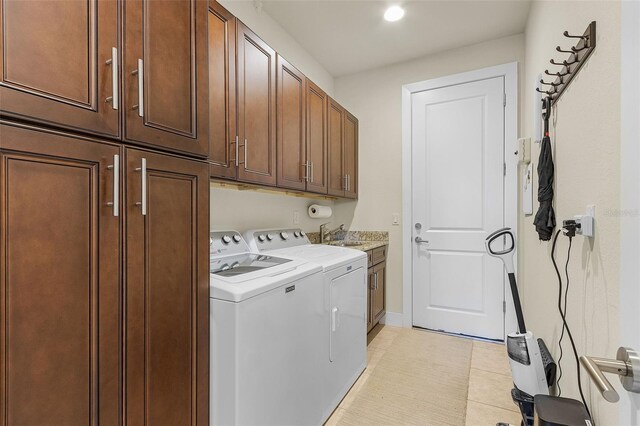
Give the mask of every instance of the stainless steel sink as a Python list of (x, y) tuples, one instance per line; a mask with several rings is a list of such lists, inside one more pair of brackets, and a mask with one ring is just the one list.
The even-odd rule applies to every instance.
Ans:
[(330, 245), (345, 247), (353, 247), (360, 246), (363, 244), (360, 242), (346, 241), (333, 241), (335, 242), (331, 242)]

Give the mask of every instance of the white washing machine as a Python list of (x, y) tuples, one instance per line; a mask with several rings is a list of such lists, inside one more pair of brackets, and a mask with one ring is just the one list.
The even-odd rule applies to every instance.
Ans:
[(305, 233), (299, 229), (280, 229), (278, 230), (252, 230), (244, 234), (251, 250), (265, 254), (301, 259), (322, 266), (324, 286), (325, 341), (323, 351), (325, 355), (324, 364), (326, 371), (323, 389), (323, 421), (328, 418), (366, 367), (367, 357), (366, 349), (367, 333), (366, 321), (367, 285), (367, 255), (363, 252), (347, 248), (325, 245), (311, 244)]
[(318, 347), (319, 336), (324, 332), (323, 282), (320, 266), (302, 260), (267, 254), (252, 253), (241, 235), (236, 231), (211, 232), (210, 247), (210, 308), (211, 328), (210, 351), (210, 422), (215, 425), (314, 425), (323, 423), (322, 398), (323, 371), (317, 368), (324, 358)]

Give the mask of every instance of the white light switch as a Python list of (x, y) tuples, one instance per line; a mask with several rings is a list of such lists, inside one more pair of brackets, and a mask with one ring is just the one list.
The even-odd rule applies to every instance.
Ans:
[(394, 213), (392, 216), (392, 225), (399, 225), (400, 223), (400, 214), (398, 213)]

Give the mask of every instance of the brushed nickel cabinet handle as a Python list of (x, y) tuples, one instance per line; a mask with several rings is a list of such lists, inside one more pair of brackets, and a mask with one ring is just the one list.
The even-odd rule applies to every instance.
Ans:
[(305, 163), (304, 163), (300, 165), (305, 168), (304, 169), (303, 181), (308, 181), (308, 164), (305, 160)]
[(119, 104), (118, 76), (118, 59), (117, 48), (112, 47), (112, 54), (111, 59), (107, 60), (106, 63), (107, 65), (111, 65), (112, 71), (112, 96), (106, 98), (106, 102), (111, 102), (113, 110), (118, 110)]
[(113, 216), (118, 218), (119, 214), (119, 155), (115, 154), (113, 157), (113, 164), (106, 167), (113, 171), (113, 201), (106, 204), (113, 208)]
[(244, 140), (244, 161), (243, 163), (245, 166), (246, 169), (247, 159), (247, 144), (248, 142), (246, 138)]
[(146, 217), (147, 211), (147, 167), (146, 158), (141, 158), (141, 167), (134, 170), (141, 172), (141, 201), (134, 204), (141, 206), (141, 214)]
[(378, 272), (375, 272), (374, 274), (375, 284), (374, 289), (377, 290), (378, 288)]
[(310, 162), (310, 182), (313, 183), (314, 181), (314, 163), (312, 162)]
[(144, 88), (143, 86), (144, 82), (143, 59), (138, 59), (137, 65), (137, 69), (132, 72), (133, 76), (137, 74), (138, 80), (138, 105), (133, 105), (133, 109), (137, 109), (139, 117), (144, 117)]
[(237, 167), (239, 160), (239, 142), (238, 137), (236, 134), (235, 141), (235, 163)]

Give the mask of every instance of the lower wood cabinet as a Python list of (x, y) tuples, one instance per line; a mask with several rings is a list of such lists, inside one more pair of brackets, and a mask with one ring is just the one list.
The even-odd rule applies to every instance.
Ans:
[(4, 125), (0, 125), (1, 229), (0, 325), (2, 338), (0, 342), (0, 416), (7, 425), (65, 424), (120, 424), (122, 381), (120, 310), (122, 282), (120, 278), (121, 248), (120, 240), (121, 222), (107, 202), (113, 202), (113, 161), (120, 153), (119, 145), (98, 143)]
[(385, 307), (386, 271), (386, 260), (387, 246), (383, 246), (367, 252), (369, 265), (368, 272), (367, 314), (367, 330), (370, 331), (374, 326), (378, 324), (380, 320), (386, 313)]
[(124, 202), (126, 207), (125, 264), (126, 287), (125, 334), (125, 352), (126, 424), (208, 424), (209, 357), (208, 352), (209, 330), (209, 167), (204, 163), (143, 151), (126, 149), (125, 175), (126, 185)]
[(208, 424), (208, 340), (209, 332), (208, 227), (209, 191), (207, 163), (139, 150), (125, 149), (120, 145), (3, 122), (0, 126), (0, 218), (2, 222), (0, 257), (0, 325), (3, 337), (0, 341), (0, 417), (9, 424)]

